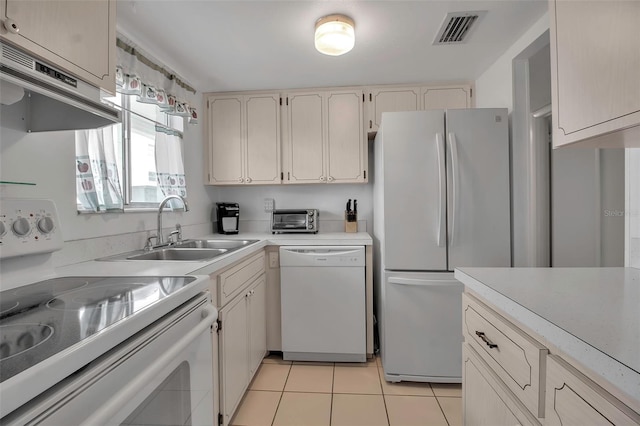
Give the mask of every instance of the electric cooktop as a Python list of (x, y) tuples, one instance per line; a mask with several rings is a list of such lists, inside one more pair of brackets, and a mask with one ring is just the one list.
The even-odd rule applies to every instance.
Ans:
[(131, 317), (184, 288), (194, 281), (196, 277), (185, 276), (181, 277), (66, 277), (51, 279), (0, 293), (0, 383), (52, 356), (62, 352), (87, 339), (97, 337), (101, 332), (119, 322)]

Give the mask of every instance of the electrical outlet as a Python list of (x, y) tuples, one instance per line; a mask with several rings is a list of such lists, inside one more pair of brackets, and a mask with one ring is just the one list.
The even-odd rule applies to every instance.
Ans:
[(279, 266), (279, 260), (278, 253), (276, 252), (272, 252), (270, 253), (269, 254), (269, 267), (272, 268), (278, 268)]
[(265, 212), (272, 212), (274, 209), (275, 202), (273, 198), (265, 198), (264, 201), (264, 208)]

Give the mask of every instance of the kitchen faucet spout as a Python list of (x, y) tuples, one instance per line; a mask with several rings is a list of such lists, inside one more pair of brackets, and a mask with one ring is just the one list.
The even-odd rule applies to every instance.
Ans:
[(173, 199), (180, 200), (184, 207), (184, 212), (189, 211), (188, 203), (184, 198), (178, 195), (169, 195), (164, 198), (160, 204), (158, 209), (157, 220), (157, 241), (158, 245), (164, 244), (164, 239), (162, 233), (162, 213), (166, 205), (169, 201)]

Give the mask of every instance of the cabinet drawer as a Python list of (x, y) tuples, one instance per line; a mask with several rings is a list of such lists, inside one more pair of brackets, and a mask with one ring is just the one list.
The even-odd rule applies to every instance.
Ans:
[(504, 383), (524, 404), (534, 415), (540, 418), (544, 416), (544, 385), (546, 356), (549, 352), (546, 348), (492, 310), (465, 293), (463, 297), (463, 334), (466, 342), (475, 349), (482, 359), (491, 367)]
[(546, 385), (546, 425), (554, 426), (567, 425), (640, 425), (640, 415), (632, 410), (560, 358), (551, 354), (548, 358)]
[(218, 277), (218, 288), (219, 296), (218, 300), (219, 306), (223, 306), (229, 301), (260, 274), (264, 273), (265, 265), (265, 256), (263, 250), (222, 273)]
[(468, 344), (463, 344), (463, 382), (464, 386), (463, 397), (464, 424), (471, 426), (480, 425), (541, 425), (538, 421), (510, 391), (485, 362), (482, 361), (476, 351)]

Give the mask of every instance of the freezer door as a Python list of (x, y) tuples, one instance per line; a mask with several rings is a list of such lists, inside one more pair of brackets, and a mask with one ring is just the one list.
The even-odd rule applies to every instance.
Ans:
[(397, 270), (429, 270), (442, 271), (446, 270), (446, 186), (444, 131), (444, 112), (439, 110), (413, 112), (383, 113), (381, 133), (383, 164), (383, 182), (375, 182), (383, 186), (384, 243), (383, 264), (386, 269)]
[(392, 381), (408, 380), (413, 381), (460, 382), (461, 377), (462, 311), (462, 284), (453, 278), (453, 273), (404, 273), (386, 272), (385, 277), (384, 312), (384, 340), (382, 350), (382, 359), (385, 378)]
[(457, 267), (485, 266), (490, 267), (511, 267), (510, 230), (510, 198), (508, 117), (506, 109), (462, 109), (460, 110), (448, 110), (446, 114), (447, 142), (448, 233), (449, 255), (448, 269), (452, 270)]

